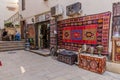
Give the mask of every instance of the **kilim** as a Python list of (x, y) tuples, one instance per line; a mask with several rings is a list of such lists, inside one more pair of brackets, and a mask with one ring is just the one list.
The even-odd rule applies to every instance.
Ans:
[(109, 34), (110, 24), (111, 12), (106, 12), (104, 13), (103, 13), (91, 15), (81, 17), (66, 19), (58, 22), (57, 28), (58, 32), (57, 37), (58, 35), (58, 45), (60, 48), (64, 48), (66, 49), (78, 51), (78, 50), (81, 46), (81, 45), (85, 44), (90, 45), (96, 47), (98, 45), (102, 45), (104, 48), (104, 50), (102, 54), (108, 54), (109, 40)]

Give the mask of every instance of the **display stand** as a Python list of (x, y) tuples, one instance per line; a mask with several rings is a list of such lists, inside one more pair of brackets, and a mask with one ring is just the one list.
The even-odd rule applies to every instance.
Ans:
[(75, 64), (76, 61), (77, 63), (77, 54), (74, 52), (66, 50), (62, 51), (58, 54), (57, 60), (71, 65)]
[(120, 62), (120, 37), (113, 37), (112, 40), (112, 61), (115, 62)]
[(79, 67), (87, 70), (101, 74), (106, 70), (106, 57), (104, 56), (92, 55), (84, 53), (85, 54), (82, 53), (80, 54), (79, 55)]

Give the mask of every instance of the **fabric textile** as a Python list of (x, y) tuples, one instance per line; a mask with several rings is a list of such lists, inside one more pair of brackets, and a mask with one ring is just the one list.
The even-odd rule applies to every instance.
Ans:
[(106, 12), (104, 13), (103, 13), (91, 15), (81, 17), (66, 19), (58, 22), (58, 29), (57, 27), (58, 33), (58, 44), (60, 47), (61, 48), (70, 49), (68, 50), (73, 50), (77, 51), (81, 46), (82, 45), (84, 44), (91, 45), (95, 47), (95, 46), (100, 45), (104, 46), (104, 50), (102, 54), (108, 54), (109, 40), (109, 33), (111, 13), (110, 12)]

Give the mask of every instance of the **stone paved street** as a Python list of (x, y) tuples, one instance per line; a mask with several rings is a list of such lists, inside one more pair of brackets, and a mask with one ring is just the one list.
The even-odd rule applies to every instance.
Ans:
[(45, 57), (29, 52), (22, 50), (18, 50), (20, 51), (12, 51), (4, 52), (0, 52), (0, 60), (1, 60), (3, 65), (0, 68), (0, 80), (120, 80), (120, 74), (118, 74), (112, 73), (107, 71), (103, 74), (102, 75), (85, 70), (80, 68), (75, 65), (72, 66), (61, 62), (59, 62), (56, 60), (51, 59), (51, 57)]

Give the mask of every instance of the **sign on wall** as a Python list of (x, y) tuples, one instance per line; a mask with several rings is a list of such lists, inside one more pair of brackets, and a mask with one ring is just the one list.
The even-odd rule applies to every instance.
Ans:
[(120, 15), (120, 2), (116, 3), (113, 3), (113, 16), (117, 16)]
[(45, 16), (45, 20), (50, 20), (51, 16), (51, 13), (49, 12), (50, 13), (46, 13)]
[(39, 15), (39, 22), (45, 21), (45, 15), (41, 15), (40, 17)]
[(36, 22), (40, 22), (50, 20), (51, 16), (51, 13), (49, 11), (48, 13), (42, 14), (36, 17)]
[(113, 21), (113, 26), (119, 26), (120, 24), (120, 16), (114, 16), (113, 19), (114, 23)]
[(66, 14), (67, 16), (71, 16), (75, 14), (79, 14), (79, 13), (81, 9), (81, 3), (79, 2), (76, 3), (68, 6), (66, 6)]
[(116, 36), (114, 35), (119, 34), (120, 36), (120, 2), (116, 3), (113, 3), (113, 18), (112, 31), (112, 36)]

